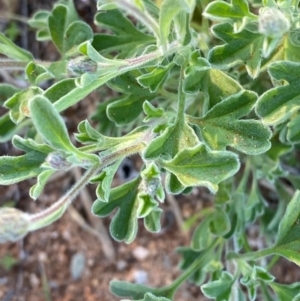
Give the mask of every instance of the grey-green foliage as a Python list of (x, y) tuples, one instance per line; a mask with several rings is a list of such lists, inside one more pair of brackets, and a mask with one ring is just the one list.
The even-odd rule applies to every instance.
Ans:
[[(117, 295), (145, 301), (159, 301), (172, 300), (177, 289), (187, 279), (198, 284), (206, 297), (216, 300), (255, 300), (259, 294), (265, 300), (299, 300), (299, 284), (282, 284), (275, 282), (265, 261), (257, 261), (260, 257), (278, 254), (299, 265), (299, 167), (300, 118), (298, 113), (300, 100), (299, 77), (300, 71), (299, 0), (226, 1), (166, 0), (161, 1), (139, 0), (98, 0), (94, 24), (101, 29), (94, 32), (91, 26), (80, 18), (72, 0), (60, 0), (49, 10), (37, 11), (27, 23), (36, 30), (37, 41), (52, 41), (61, 57), (55, 62), (45, 62), (33, 57), (31, 53), (22, 49), (0, 33), (0, 68), (23, 70), (29, 86), (20, 89), (10, 84), (0, 84), (0, 104), (6, 111), (0, 118), (0, 142), (12, 141), (13, 146), (21, 152), (16, 156), (0, 156), (0, 185), (11, 185), (30, 178), (37, 179), (30, 190), (30, 197), (37, 199), (54, 173), (80, 167), (86, 171), (81, 179), (48, 210), (34, 215), (26, 214), (26, 223), (20, 225), (14, 234), (6, 225), (2, 230), (2, 242), (21, 238), (29, 231), (41, 228), (57, 220), (84, 186), (90, 183), (96, 184), (96, 199), (92, 206), (92, 212), (99, 217), (111, 215), (110, 234), (116, 240), (130, 243), (137, 237), (141, 219), (148, 232), (160, 232), (163, 213), (161, 206), (167, 194), (189, 193), (196, 187), (201, 186), (209, 189), (214, 196), (209, 208), (196, 212), (185, 224), (195, 227), (190, 246), (180, 247), (182, 274), (170, 285), (158, 288), (118, 281), (111, 282), (111, 291)], [(67, 129), (64, 111), (82, 100), (91, 93), (104, 86), (109, 93), (100, 91), (96, 111), (78, 124), (78, 129), (73, 138), (73, 129)], [(142, 163), (136, 177), (113, 188), (115, 176), (124, 158), (138, 154)], [(250, 248), (248, 231), (254, 223), (258, 228), (264, 244), (261, 250), (254, 251)], [(0, 209), (0, 224), (8, 219), (6, 215), (17, 211)], [(272, 194), (273, 204), (269, 206), (269, 199)]]

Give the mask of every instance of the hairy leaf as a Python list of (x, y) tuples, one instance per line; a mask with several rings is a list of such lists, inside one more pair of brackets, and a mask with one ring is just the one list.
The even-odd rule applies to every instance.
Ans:
[(231, 67), (235, 66), (239, 64), (245, 64), (248, 73), (252, 78), (256, 78), (258, 76), (262, 59), (261, 52), (263, 44), (264, 38), (262, 35), (245, 29), (238, 33), (234, 33), (233, 26), (228, 23), (223, 23), (214, 26), (212, 30), (215, 36), (222, 40), (227, 44), (214, 47), (209, 53), (209, 60), (213, 67), (223, 69), (227, 69)]
[(295, 63), (283, 61), (279, 61), (270, 65), (269, 70), (270, 75), (273, 79), (278, 81), (283, 80), (287, 81), (289, 84), (276, 87), (267, 91), (259, 97), (257, 104), (256, 110), (257, 114), (261, 117), (264, 123), (270, 125), (275, 125), (279, 123), (287, 120), (291, 115), (293, 113), (299, 109), (300, 105), (300, 86), (299, 81), (300, 63)]
[(213, 281), (209, 283), (202, 285), (201, 288), (202, 291), (206, 297), (213, 298), (217, 301), (225, 301), (229, 300), (231, 294), (232, 288), (233, 282), (234, 284), (234, 279), (232, 275), (227, 272), (222, 272), (222, 274), (219, 280)]
[(103, 34), (95, 34), (93, 42), (93, 45), (97, 51), (111, 52), (112, 51), (119, 51), (121, 57), (129, 56), (134, 54), (138, 51), (143, 49), (147, 45), (155, 42), (154, 38), (151, 36), (142, 32), (135, 27), (130, 20), (123, 15), (119, 10), (116, 9), (103, 12), (98, 12), (95, 17), (95, 23), (102, 28), (110, 29), (115, 35)]
[(193, 148), (187, 148), (181, 151), (170, 161), (160, 161), (161, 166), (175, 175), (182, 184), (186, 186), (204, 186), (213, 191), (217, 191), (217, 184), (236, 173), (240, 166), (239, 160), (234, 153), (225, 151), (208, 151), (204, 145), (201, 144)]
[(33, 58), (32, 54), (29, 52), (19, 47), (15, 44), (8, 38), (2, 33), (0, 33), (0, 53), (3, 54), (8, 57), (19, 61), (30, 62)]
[(211, 149), (224, 150), (228, 145), (240, 151), (250, 155), (255, 155), (266, 152), (271, 147), (269, 140), (271, 137), (271, 132), (268, 127), (264, 125), (260, 122), (255, 120), (239, 119), (249, 113), (254, 106), (257, 98), (255, 93), (248, 91), (243, 91), (225, 99), (216, 105), (202, 118), (192, 120), (192, 123), (197, 124), (200, 128), (202, 136), (205, 142)]

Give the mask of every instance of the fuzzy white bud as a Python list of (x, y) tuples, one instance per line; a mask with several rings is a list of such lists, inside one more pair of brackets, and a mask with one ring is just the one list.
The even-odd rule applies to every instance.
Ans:
[(9, 241), (13, 242), (18, 240), (25, 236), (29, 231), (30, 219), (28, 214), (14, 208), (4, 207), (0, 209), (0, 243), (10, 242)]
[(87, 73), (95, 73), (97, 70), (97, 63), (88, 58), (84, 56), (80, 56), (70, 59), (67, 66), (68, 70), (72, 72), (72, 74), (77, 75), (81, 75)]
[(60, 170), (63, 169), (69, 168), (71, 164), (68, 162), (63, 154), (64, 153), (58, 152), (51, 152), (53, 153), (49, 153), (46, 159), (46, 161), (50, 166), (51, 168)]
[(275, 8), (266, 8), (261, 11), (261, 12), (259, 16), (259, 32), (268, 37), (275, 38), (279, 38), (284, 34), (290, 29), (290, 22), (280, 10)]

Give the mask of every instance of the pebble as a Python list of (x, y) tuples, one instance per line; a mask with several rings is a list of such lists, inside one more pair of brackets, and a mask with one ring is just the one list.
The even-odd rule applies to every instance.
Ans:
[(148, 280), (148, 273), (146, 271), (142, 270), (135, 270), (133, 273), (134, 282), (138, 284), (147, 284)]
[(139, 246), (133, 249), (132, 253), (135, 258), (136, 259), (140, 261), (142, 261), (146, 259), (149, 255), (149, 250), (141, 246)]
[(70, 269), (71, 275), (73, 280), (77, 280), (81, 278), (85, 269), (86, 259), (85, 255), (81, 252), (77, 252), (77, 253), (73, 255), (71, 260)]

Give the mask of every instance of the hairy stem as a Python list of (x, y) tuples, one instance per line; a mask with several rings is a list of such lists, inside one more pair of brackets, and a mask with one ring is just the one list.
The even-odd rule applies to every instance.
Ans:
[(42, 228), (52, 223), (61, 217), (71, 203), (73, 199), (77, 196), (82, 188), (89, 183), (90, 180), (99, 168), (99, 166), (95, 165), (87, 171), (79, 181), (63, 196), (56, 202), (48, 208), (38, 213), (34, 214), (30, 216), (31, 225), (29, 230), (32, 231)]

